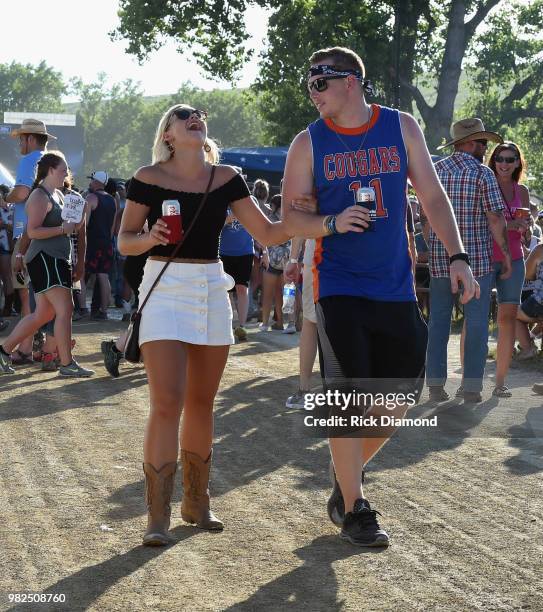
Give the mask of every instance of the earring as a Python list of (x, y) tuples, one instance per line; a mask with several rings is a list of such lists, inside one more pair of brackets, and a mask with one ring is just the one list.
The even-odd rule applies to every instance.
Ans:
[(209, 153), (211, 150), (211, 146), (206, 142), (203, 147), (205, 152)]
[(166, 145), (169, 151), (172, 155), (174, 154), (175, 150), (173, 146), (170, 141), (166, 140), (164, 140), (164, 142)]

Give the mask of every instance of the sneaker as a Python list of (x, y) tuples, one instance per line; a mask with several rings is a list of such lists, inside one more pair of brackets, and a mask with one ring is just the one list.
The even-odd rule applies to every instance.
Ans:
[(535, 383), (532, 387), (532, 391), (537, 394), (542, 395), (543, 395), (543, 384), (541, 384)]
[(260, 323), (258, 327), (259, 331), (262, 332), (269, 332), (270, 330), (270, 325), (268, 324)]
[(464, 396), (464, 390), (463, 386), (460, 386), (457, 390), (455, 394), (455, 397), (458, 398), (463, 398)]
[(101, 342), (101, 351), (104, 356), (104, 365), (109, 374), (114, 377), (119, 377), (119, 364), (124, 355), (116, 348), (114, 340), (110, 340)]
[[(330, 459), (329, 468), (329, 474), (333, 489), (327, 503), (327, 510), (329, 518), (336, 526), (341, 527), (343, 524), (345, 516), (345, 508), (344, 499), (338, 482), (336, 476), (333, 461)], [(363, 485), (365, 478), (365, 473), (363, 469), (361, 477), (361, 482)]]
[(240, 342), (246, 341), (247, 339), (247, 332), (244, 328), (243, 326), (239, 326), (234, 329), (234, 335), (236, 339)]
[(531, 345), (528, 349), (522, 349), (517, 353), (515, 357), (517, 361), (522, 361), (534, 358), (538, 353), (537, 347), (535, 345)]
[(429, 401), (439, 403), (449, 400), (450, 398), (449, 394), (445, 391), (443, 386), (429, 386)]
[(294, 322), (290, 322), (292, 323), (288, 323), (287, 327), (285, 329), (284, 328), (282, 333), (287, 334), (292, 334), (296, 333), (296, 327)]
[(82, 312), (75, 309), (72, 315), (72, 321), (75, 322), (81, 320), (84, 316)]
[(299, 389), (296, 393), (289, 397), (286, 401), (286, 407), (289, 408), (305, 409), (305, 395), (310, 392), (303, 390)]
[(359, 499), (355, 501), (353, 511), (346, 513), (340, 535), (341, 538), (348, 541), (352, 544), (357, 546), (376, 547), (383, 547), (389, 545), (389, 538), (387, 532), (380, 528), (376, 516), (379, 512), (371, 509), (369, 502), (364, 499)]
[(96, 373), (92, 370), (84, 368), (77, 363), (73, 358), (71, 363), (66, 366), (60, 365), (59, 370), (59, 376), (85, 378), (93, 376)]
[(16, 371), (11, 367), (11, 356), (7, 355), (0, 349), (0, 374), (12, 374)]
[(9, 326), (9, 322), (4, 320), (0, 320), (0, 332), (4, 331)]

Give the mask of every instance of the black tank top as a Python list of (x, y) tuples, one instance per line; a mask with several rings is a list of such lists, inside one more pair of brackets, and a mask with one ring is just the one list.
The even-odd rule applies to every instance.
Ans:
[(87, 228), (87, 241), (90, 247), (111, 245), (111, 232), (116, 210), (114, 197), (104, 192), (93, 192), (98, 199), (98, 204), (94, 211), (91, 212), (89, 222)]
[[(227, 209), (230, 203), (249, 196), (250, 192), (241, 174), (236, 174), (225, 184), (209, 192), (207, 200), (190, 234), (181, 247), (177, 257), (182, 258), (209, 259), (219, 259), (219, 238), (226, 219)], [(182, 223), (184, 230), (188, 227), (198, 208), (204, 193), (198, 193), (180, 192), (142, 182), (132, 177), (127, 195), (127, 199), (146, 206), (150, 209), (147, 217), (149, 229), (153, 226), (157, 219), (162, 216), (162, 201), (174, 199), (179, 201), (181, 209)], [(163, 256), (167, 257), (173, 252), (175, 245), (171, 244), (166, 246), (159, 245), (152, 248), (149, 255)]]

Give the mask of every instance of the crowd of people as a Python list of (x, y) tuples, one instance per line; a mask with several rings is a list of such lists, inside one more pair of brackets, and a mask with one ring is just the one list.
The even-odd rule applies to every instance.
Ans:
[[(290, 148), (280, 193), (271, 197), (269, 184), (259, 178), (250, 190), (240, 169), (219, 164), (219, 149), (207, 132), (206, 112), (181, 103), (170, 108), (158, 123), (150, 165), (139, 169), (129, 181), (113, 180), (104, 169), (92, 172), (87, 190), (75, 191), (64, 154), (46, 147), (53, 137), (42, 122), (30, 118), (11, 134), (18, 139), (21, 155), (15, 186), (0, 194), (0, 276), (5, 297), (0, 332), (16, 313), (22, 318), (0, 345), (0, 374), (14, 374), (14, 366), (41, 361), (41, 369), (67, 377), (89, 377), (96, 374), (74, 360), (73, 319), (107, 320), (111, 303), (122, 310), (125, 322), (138, 310), (138, 340), (149, 383), (150, 406), (143, 451), (148, 523), (143, 543), (157, 546), (169, 543), (170, 506), (179, 456), (183, 470), (182, 519), (206, 530), (221, 530), (224, 524), (210, 509), (209, 485), (213, 440), (213, 407), (231, 344), (248, 341), (247, 322), (256, 317), (262, 333), (299, 331), (299, 390), (285, 401), (288, 408), (305, 408), (317, 352), (325, 390), (348, 392), (354, 387), (396, 392), (410, 388), (419, 398), (425, 379), (432, 402), (446, 402), (447, 352), (453, 307), (463, 308), (462, 382), (455, 394), (467, 404), (481, 402), (492, 297), (496, 291), (498, 340), (494, 397), (511, 397), (505, 382), (518, 339), (518, 360), (533, 356), (543, 313), (543, 250), (538, 209), (524, 183), (526, 163), (519, 146), (486, 129), (479, 118), (461, 120), (452, 125), (451, 154), (433, 164), (417, 122), (409, 114), (365, 101), (371, 87), (361, 58), (351, 50), (337, 47), (314, 52), (309, 61), (307, 92), (321, 117), (296, 136)], [(326, 511), (343, 539), (360, 546), (386, 546), (390, 542), (363, 490), (365, 467), (396, 430), (384, 426), (370, 436), (355, 427), (329, 430), (331, 492)], [(101, 342), (106, 370), (118, 377), (128, 333)], [(398, 404), (386, 410), (350, 403), (346, 415), (405, 415), (406, 407)], [(298, 288), (294, 312), (283, 313), (283, 284), (294, 283)], [(372, 204), (361, 206), (360, 193), (372, 194)], [(335, 416), (335, 406), (325, 405), (325, 416)], [(484, 162), (489, 141), (496, 143)]]

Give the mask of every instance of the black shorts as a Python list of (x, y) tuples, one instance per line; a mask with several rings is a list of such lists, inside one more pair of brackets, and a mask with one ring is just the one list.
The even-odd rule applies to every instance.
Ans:
[(251, 276), (254, 254), (247, 254), (249, 255), (233, 256), (229, 256), (221, 255), (221, 259), (223, 263), (224, 271), (234, 278), (236, 285), (248, 286)]
[(27, 269), (31, 280), (33, 290), (35, 294), (43, 293), (49, 289), (56, 287), (64, 287), (71, 290), (72, 286), (72, 275), (71, 266), (66, 260), (55, 258), (43, 252), (39, 252), (27, 265)]
[[(427, 328), (416, 302), (381, 302), (353, 296), (330, 296), (320, 299), (316, 306), (316, 311), (321, 371), (324, 381), (325, 390), (362, 393), (369, 397), (381, 395), (410, 393), (416, 404), (422, 391), (424, 380), (427, 340), (428, 335)], [(350, 405), (346, 412), (342, 409), (338, 413), (343, 416), (349, 415), (349, 410), (364, 414), (371, 405), (365, 404)], [(327, 406), (328, 414), (334, 414), (334, 407)], [(343, 429), (341, 436), (352, 432)]]

